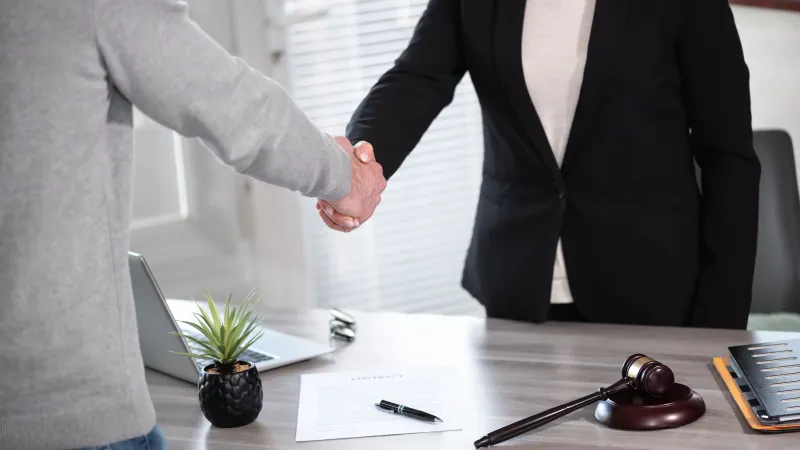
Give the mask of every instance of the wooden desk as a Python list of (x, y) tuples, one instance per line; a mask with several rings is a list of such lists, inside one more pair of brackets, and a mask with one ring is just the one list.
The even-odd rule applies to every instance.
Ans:
[[(490, 431), (537, 412), (587, 394), (618, 380), (622, 362), (632, 353), (645, 353), (672, 367), (678, 380), (692, 387), (706, 400), (707, 412), (699, 421), (679, 429), (645, 432), (628, 432), (609, 429), (593, 421), (593, 406), (495, 448), (518, 449), (704, 449), (800, 449), (800, 434), (762, 435), (750, 431), (740, 417), (733, 402), (711, 365), (711, 357), (725, 354), (728, 345), (782, 339), (793, 335), (782, 333), (657, 328), (572, 324), (552, 324), (536, 325), (461, 317), (354, 313), (359, 323), (357, 340), (324, 357), (263, 373), (264, 407), (256, 423), (239, 429), (213, 429), (200, 413), (195, 386), (149, 371), (148, 378), (160, 425), (165, 432), (172, 450), (328, 449), (332, 450), (473, 449), (473, 441)], [(294, 442), (301, 373), (369, 369), (405, 363), (424, 364), (454, 364), (462, 368), (466, 378), (467, 421), (462, 431), (301, 443)], [(322, 341), (327, 339), (327, 315), (325, 311), (296, 312), (266, 310), (266, 323), (278, 330)]]

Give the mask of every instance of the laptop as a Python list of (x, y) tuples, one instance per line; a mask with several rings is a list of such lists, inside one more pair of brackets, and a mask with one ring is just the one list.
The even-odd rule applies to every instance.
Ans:
[[(194, 344), (180, 336), (169, 334), (174, 331), (190, 335), (199, 335), (198, 331), (179, 321), (183, 320), (193, 322), (197, 320), (193, 314), (199, 312), (199, 307), (207, 308), (207, 303), (165, 299), (143, 255), (129, 252), (128, 259), (136, 311), (140, 345), (144, 364), (148, 368), (191, 383), (197, 383), (204, 367), (214, 361), (198, 360), (171, 352), (195, 353)], [(293, 363), (310, 359), (331, 352), (332, 347), (264, 327), (260, 327), (263, 334), (252, 346), (241, 355), (240, 359), (254, 363), (258, 371), (265, 371)]]

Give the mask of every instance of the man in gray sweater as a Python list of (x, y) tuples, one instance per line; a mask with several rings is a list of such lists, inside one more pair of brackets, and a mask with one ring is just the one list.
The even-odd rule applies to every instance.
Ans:
[[(163, 448), (145, 381), (127, 262), (132, 193), (132, 105), (183, 136), (201, 138), (221, 162), (253, 178), (331, 202), (336, 209), (362, 221), (370, 217), (386, 184), (379, 164), (356, 160), (348, 143), (344, 152), (334, 139), (317, 130), (279, 85), (228, 54), (189, 20), (185, 4), (174, 0), (0, 0), (0, 357), (6, 373), (0, 377), (0, 449), (72, 449), (114, 444), (109, 448)], [(366, 145), (359, 147), (371, 159), (371, 149)]]

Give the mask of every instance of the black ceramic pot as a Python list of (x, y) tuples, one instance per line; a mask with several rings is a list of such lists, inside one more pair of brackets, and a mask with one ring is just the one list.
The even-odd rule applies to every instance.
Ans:
[(201, 410), (212, 425), (222, 428), (231, 428), (247, 425), (255, 421), (261, 411), (263, 398), (261, 381), (256, 367), (251, 363), (241, 360), (239, 364), (249, 364), (249, 368), (244, 371), (233, 373), (211, 373), (207, 371), (215, 366), (212, 364), (205, 367), (198, 383), (199, 391), (199, 399)]

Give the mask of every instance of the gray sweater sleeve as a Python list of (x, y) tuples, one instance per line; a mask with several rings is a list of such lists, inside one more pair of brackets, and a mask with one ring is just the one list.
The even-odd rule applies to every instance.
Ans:
[(350, 158), (332, 138), (315, 127), (279, 84), (250, 67), (242, 60), (232, 56), (201, 30), (189, 17), (185, 2), (173, 0), (98, 0), (96, 6), (97, 42), (113, 85), (140, 110), (158, 122), (186, 137), (198, 137), (225, 164), (237, 171), (262, 181), (299, 192), (306, 196), (334, 200), (344, 197), (350, 191), (351, 173)]

